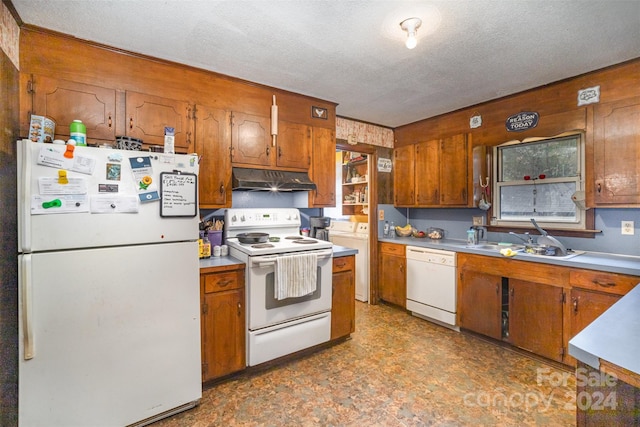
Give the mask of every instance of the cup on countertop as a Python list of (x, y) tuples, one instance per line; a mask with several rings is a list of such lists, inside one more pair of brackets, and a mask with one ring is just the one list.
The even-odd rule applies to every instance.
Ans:
[(222, 256), (221, 255), (221, 246), (216, 245), (216, 246), (213, 247), (213, 256), (218, 257)]

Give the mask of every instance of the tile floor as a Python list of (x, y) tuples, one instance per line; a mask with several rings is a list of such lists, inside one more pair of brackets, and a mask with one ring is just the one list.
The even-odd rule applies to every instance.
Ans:
[(575, 426), (575, 382), (571, 373), (467, 334), (455, 332), (409, 315), (404, 311), (384, 304), (373, 306), (357, 302), (357, 328), (351, 340), (262, 372), (244, 374), (204, 390), (201, 403), (198, 407), (153, 424), (153, 427), (264, 426), (465, 426), (473, 425), (496, 426)]

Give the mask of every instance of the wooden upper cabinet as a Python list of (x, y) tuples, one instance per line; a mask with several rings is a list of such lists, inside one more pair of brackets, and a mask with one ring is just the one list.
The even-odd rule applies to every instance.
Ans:
[(415, 181), (416, 205), (436, 205), (439, 203), (440, 193), (439, 177), (440, 167), (440, 140), (431, 140), (418, 143), (415, 147)]
[(594, 197), (596, 205), (640, 205), (640, 96), (626, 100), (594, 106), (594, 176), (595, 180)]
[(230, 112), (220, 109), (205, 106), (197, 105), (196, 112), (195, 151), (201, 156), (199, 178), (199, 205), (203, 208), (214, 208), (231, 207), (231, 127)]
[(312, 129), (309, 125), (280, 121), (276, 147), (277, 152), (275, 166), (278, 168), (308, 170), (311, 165), (311, 135)]
[(175, 134), (174, 144), (176, 153), (185, 153), (193, 151), (191, 138), (192, 114), (193, 107), (187, 102), (157, 96), (128, 91), (126, 91), (126, 135), (143, 140), (146, 145), (155, 145), (164, 146), (165, 127), (173, 127)]
[(336, 205), (336, 144), (335, 133), (332, 129), (314, 127), (312, 138), (312, 163), (310, 171), (310, 178), (316, 184), (317, 190), (309, 192), (309, 207), (331, 207)]
[(410, 206), (415, 204), (415, 184), (414, 180), (415, 160), (415, 149), (414, 145), (410, 145), (394, 149), (393, 169), (394, 171), (394, 181), (393, 185), (394, 191), (394, 205), (399, 206)]
[(30, 114), (48, 116), (56, 122), (55, 134), (57, 138), (68, 140), (70, 133), (69, 125), (75, 120), (82, 120), (87, 129), (87, 138), (89, 142), (100, 140), (115, 141), (115, 120), (116, 90), (108, 88), (41, 76), (33, 76), (21, 73), (21, 91), (27, 95), (20, 98), (27, 101), (21, 104), (22, 117), (21, 121), (24, 125), (20, 132), (26, 136), (28, 132)]
[(469, 169), (470, 147), (465, 133), (440, 140), (440, 167), (439, 176), (440, 198), (439, 202), (441, 205), (454, 206), (467, 206), (470, 202), (469, 180), (470, 171)]
[(271, 147), (270, 119), (267, 117), (258, 116), (237, 112), (232, 112), (232, 161), (234, 165), (249, 167), (254, 166), (270, 166), (272, 162), (272, 152), (276, 149)]
[(470, 154), (471, 148), (470, 140), (466, 134), (459, 134), (451, 137), (420, 142), (416, 144), (400, 147), (394, 150), (394, 205), (399, 206), (436, 207), (464, 207), (473, 206), (473, 183), (470, 178), (473, 165)]

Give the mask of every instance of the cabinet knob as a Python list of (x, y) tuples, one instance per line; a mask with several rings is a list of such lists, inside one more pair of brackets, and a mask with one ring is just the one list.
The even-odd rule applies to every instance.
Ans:
[(112, 126), (112, 117), (111, 113), (109, 113), (108, 118), (108, 127), (111, 128)]
[(282, 149), (279, 145), (278, 150), (278, 157), (281, 157), (282, 155)]
[(267, 146), (266, 151), (266, 155), (269, 156), (270, 154), (270, 148), (271, 147)]
[(573, 309), (574, 313), (577, 313), (578, 311), (578, 298), (572, 298)]
[(242, 312), (242, 306), (240, 302), (238, 302), (237, 307), (237, 312), (238, 316), (240, 316)]
[(225, 188), (223, 184), (221, 184), (219, 188), (219, 190), (220, 194), (224, 194), (225, 190)]
[(602, 183), (599, 181), (597, 181), (596, 185), (596, 189), (598, 193), (601, 193), (602, 189)]
[(133, 119), (131, 115), (129, 122), (129, 125), (130, 129), (133, 129)]

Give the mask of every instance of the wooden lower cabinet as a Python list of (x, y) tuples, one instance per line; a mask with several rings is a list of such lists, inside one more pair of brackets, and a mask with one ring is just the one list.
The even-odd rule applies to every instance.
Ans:
[(349, 335), (355, 331), (355, 255), (341, 257), (334, 258), (333, 262), (332, 283), (332, 300), (331, 323), (331, 340)]
[(379, 296), (381, 300), (406, 308), (406, 266), (405, 245), (381, 242), (379, 245)]
[(244, 264), (212, 268), (202, 271), (200, 276), (201, 292), (202, 374), (203, 382), (227, 375), (244, 369), (246, 365), (246, 336), (245, 313), (245, 268)]
[(533, 282), (515, 279), (509, 279), (509, 341), (516, 346), (556, 361), (562, 362), (564, 354), (563, 343), (563, 299), (564, 289), (559, 286), (546, 285)]
[[(469, 254), (459, 253), (457, 258), (458, 278), (458, 321), (461, 328), (503, 341), (531, 352), (574, 367), (577, 361), (568, 354), (568, 341), (640, 282), (640, 277), (615, 273), (565, 267), (547, 264)], [(502, 326), (503, 316), (507, 322), (506, 331)]]
[(587, 289), (574, 288), (570, 290), (571, 328), (571, 337), (575, 336), (621, 298), (619, 295), (611, 294), (589, 290)]
[(497, 339), (502, 339), (501, 302), (502, 277), (473, 271), (465, 271), (459, 281), (458, 302), (458, 322), (460, 327), (475, 332)]

